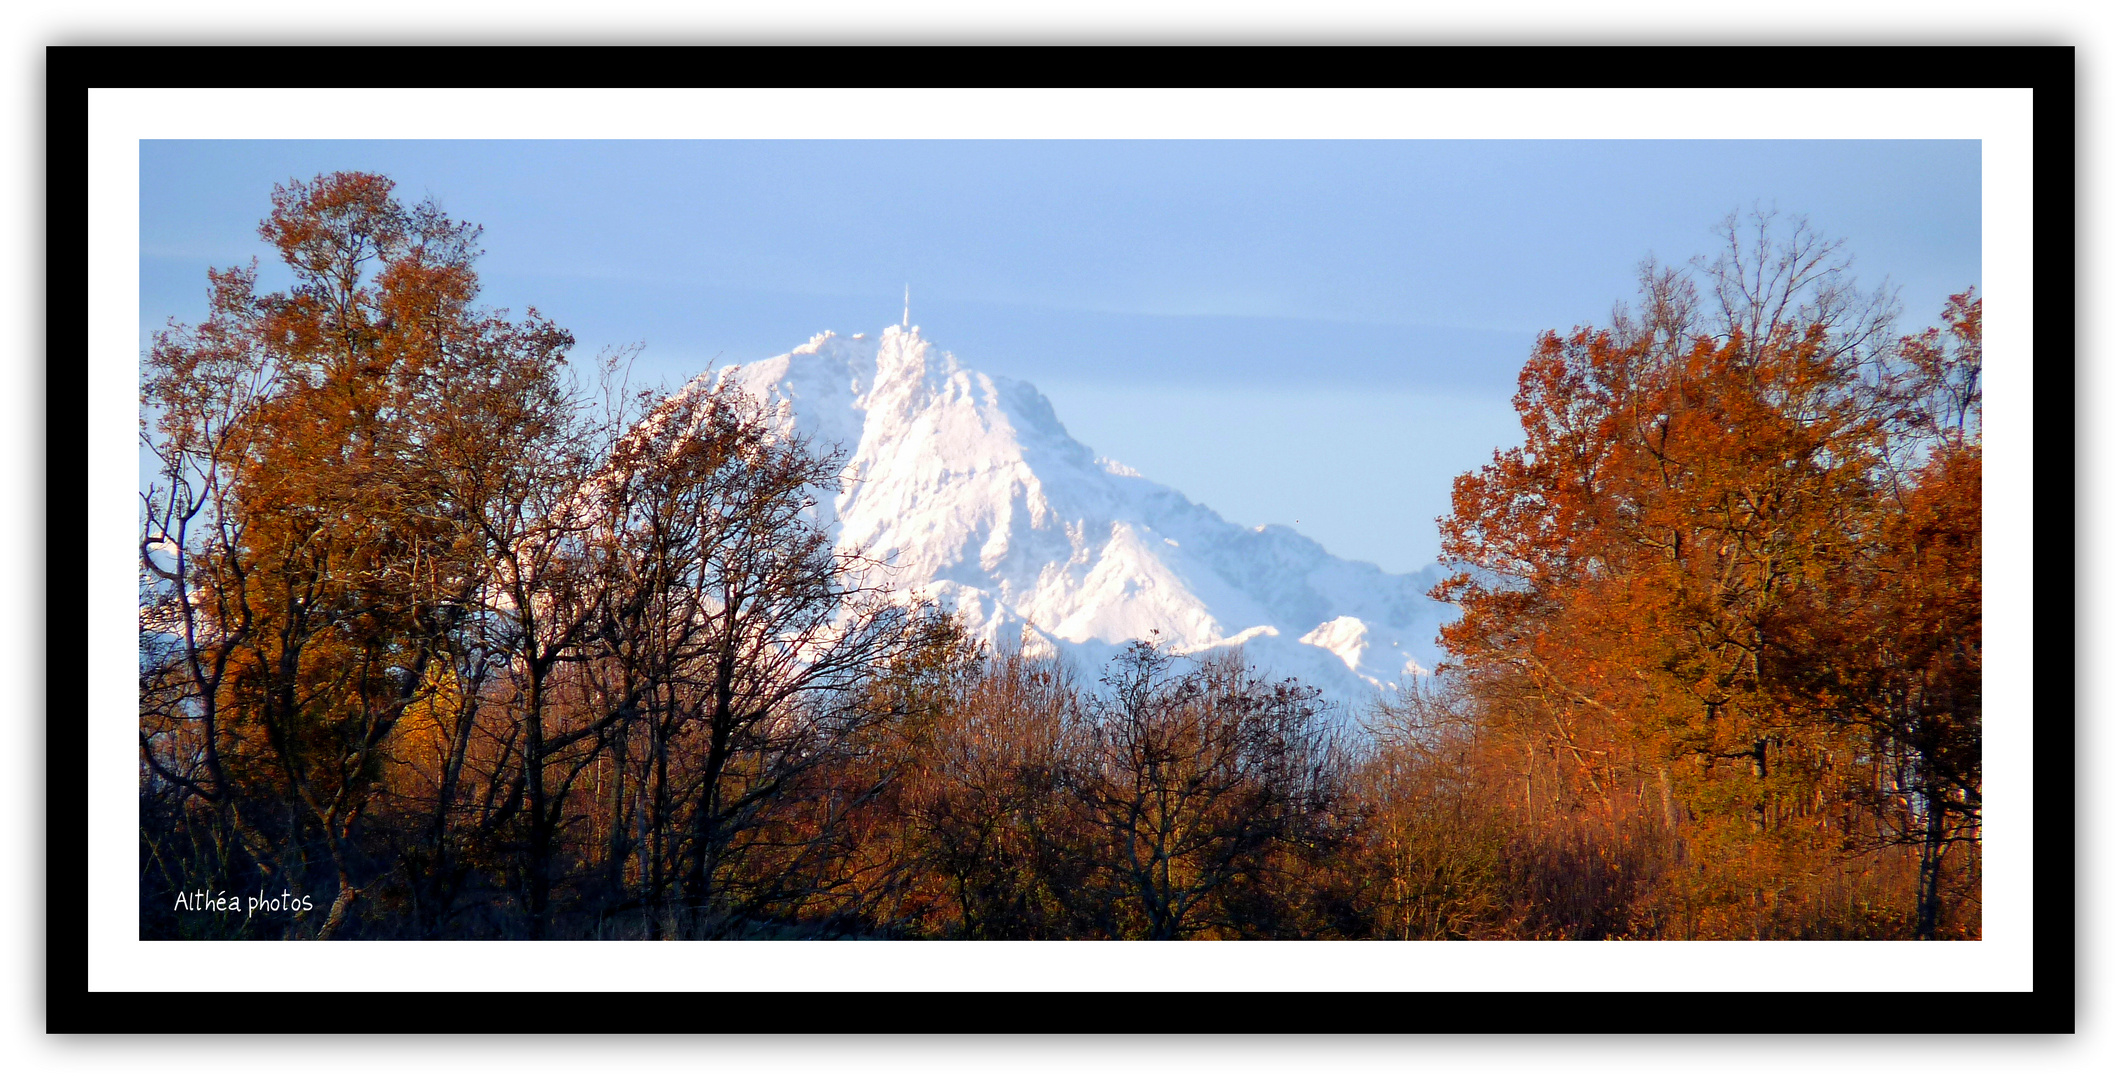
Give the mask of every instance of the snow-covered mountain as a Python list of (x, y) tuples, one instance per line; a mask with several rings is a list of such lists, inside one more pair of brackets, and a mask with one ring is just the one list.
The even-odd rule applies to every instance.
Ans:
[(827, 509), (836, 543), (885, 560), (890, 587), (929, 596), (953, 609), (992, 644), (1072, 653), (1090, 673), (1132, 639), (1155, 639), (1185, 654), (1242, 644), (1249, 660), (1274, 676), (1294, 675), (1343, 700), (1359, 700), (1434, 664), (1436, 630), (1452, 609), (1425, 596), (1436, 573), (1388, 574), (1372, 564), (1342, 560), (1287, 526), (1241, 526), (1071, 439), (1047, 399), (1028, 383), (971, 371), (911, 329), (893, 325), (877, 336), (821, 334), (787, 354), (701, 375), (688, 390), (733, 382), (773, 405), (783, 426), (848, 453), (847, 482)]

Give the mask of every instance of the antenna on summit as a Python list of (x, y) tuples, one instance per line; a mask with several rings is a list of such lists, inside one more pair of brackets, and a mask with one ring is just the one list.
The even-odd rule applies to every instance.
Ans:
[(902, 328), (910, 326), (910, 283), (907, 283), (905, 287), (904, 309), (902, 313)]

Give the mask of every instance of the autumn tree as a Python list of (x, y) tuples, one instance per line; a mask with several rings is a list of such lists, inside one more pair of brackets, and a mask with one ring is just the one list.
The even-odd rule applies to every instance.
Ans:
[(1966, 859), (1955, 886), (1947, 886), (1946, 868), (1958, 852), (1978, 853), (1981, 793), (1981, 302), (1969, 292), (1950, 298), (1942, 314), (1945, 325), (1899, 343), (1894, 386), (1906, 435), (1896, 448), (1901, 457), (1881, 480), (1878, 536), (1870, 557), (1844, 574), (1809, 623), (1820, 629), (1782, 675), (1790, 694), (1820, 705), (1868, 738), (1872, 774), (1860, 789), (1872, 812), (1875, 845), (1916, 850), (1918, 857), (1917, 935), (1938, 935), (1948, 888), (1978, 902), (1978, 858)]
[(1119, 899), (1117, 935), (1169, 939), (1232, 930), (1232, 889), (1260, 884), (1277, 870), (1274, 857), (1291, 849), (1333, 841), (1340, 777), (1317, 691), (1291, 680), (1272, 682), (1257, 675), (1237, 652), (1183, 662), (1153, 643), (1136, 641), (1108, 666), (1102, 682), (1110, 691), (1089, 703), (1081, 753), (1068, 770), (1067, 788), (1097, 841), (1095, 859)]
[(1372, 936), (1405, 940), (1441, 940), (1517, 936), (1528, 930), (1508, 874), (1511, 841), (1536, 834), (1524, 819), (1529, 805), (1513, 799), (1515, 776), (1501, 776), (1483, 744), (1485, 733), (1476, 718), (1465, 714), (1473, 701), (1438, 678), (1415, 679), (1374, 703), (1362, 720), (1367, 742), (1351, 775), (1351, 792), (1362, 808), (1359, 833), (1349, 852), (1347, 869), (1360, 886)]
[(616, 841), (613, 851), (638, 860), (638, 904), (679, 913), (694, 934), (714, 920), (743, 917), (790, 901), (818, 886), (807, 879), (828, 836), (781, 818), (803, 786), (860, 744), (862, 731), (882, 721), (863, 691), (875, 673), (923, 643), (924, 617), (864, 581), (865, 557), (836, 547), (818, 521), (819, 498), (839, 488), (840, 460), (775, 425), (761, 405), (736, 387), (691, 389), (662, 399), (618, 439), (596, 481), (585, 490), (585, 513), (608, 518), (603, 576), (616, 585), (604, 604), (615, 674), (627, 687), (619, 697), (633, 716), (626, 745), (638, 734), (643, 753), (628, 770), (643, 808), (632, 839)]
[(976, 677), (962, 685), (933, 728), (903, 800), (922, 870), (933, 878), (938, 912), (932, 931), (946, 936), (985, 939), (1061, 938), (1098, 934), (1113, 921), (1090, 858), (1090, 840), (1069, 800), (1068, 777), (1084, 751), (1084, 698), (1071, 673), (1057, 658), (1010, 653), (985, 659)]
[[(1963, 675), (1978, 671), (1978, 576), (1921, 574), (1970, 551), (1965, 533), (1947, 536), (1925, 499), (1953, 498), (1952, 520), (1979, 533), (1966, 470), (1978, 470), (1977, 406), (1978, 300), (1954, 298), (1956, 359), (1939, 361), (1934, 337), (1894, 342), (1884, 297), (1855, 291), (1844, 256), (1801, 223), (1778, 237), (1767, 215), (1726, 223), (1724, 252), (1686, 273), (1646, 268), (1642, 303), (1604, 328), (1541, 336), (1515, 396), (1526, 440), (1454, 484), (1454, 513), (1442, 523), (1452, 575), (1434, 593), (1464, 612), (1443, 637), (1490, 725), (1566, 781), (1554, 796), (1589, 814), (1651, 813), (1643, 792), (1674, 793), (1677, 856), (1691, 871), (1674, 887), (1678, 933), (1735, 936), (1806, 934), (1832, 923), (1802, 886), (1870, 832), (1863, 808), (1897, 801), (1919, 820), (1961, 836), (1979, 805), (1966, 735), (1978, 732), (1978, 698), (1968, 700)], [(1936, 904), (1923, 900), (1914, 933), (1934, 932)], [(1940, 646), (1947, 638), (1977, 643), (1947, 659)], [(1917, 611), (1923, 640), (1904, 641)]]
[(397, 721), (420, 695), (481, 590), (489, 538), (465, 519), (466, 477), (500, 477), (523, 447), (542, 446), (561, 401), (555, 377), (571, 338), (534, 314), (519, 322), (473, 308), (477, 228), (451, 221), (431, 203), (402, 206), (383, 177), (343, 172), (277, 188), (261, 232), (295, 279), (289, 291), (259, 295), (255, 267), (213, 273), (209, 319), (161, 333), (148, 357), (143, 392), (143, 440), (159, 461), (159, 477), (143, 498), (143, 708), (141, 742), (146, 788), (165, 793), (212, 841), (215, 865), (172, 872), (166, 887), (283, 888), (328, 899), (299, 929), (331, 937), (381, 869), (358, 840)]
[(342, 934), (372, 911), (377, 933), (549, 935), (628, 906), (682, 914), (692, 929), (818, 894), (846, 837), (843, 763), (881, 744), (864, 733), (905, 720), (874, 687), (952, 631), (931, 613), (861, 584), (862, 556), (837, 549), (819, 523), (818, 498), (839, 488), (839, 467), (733, 387), (641, 396), (594, 416), (566, 372), (570, 336), (533, 313), (520, 320), (477, 307), (477, 228), (451, 220), (431, 203), (404, 206), (381, 176), (343, 172), (277, 188), (262, 231), (294, 278), (288, 291), (260, 294), (256, 268), (213, 272), (209, 319), (160, 334), (145, 366), (142, 437), (160, 469), (142, 499), (141, 729), (143, 910), (169, 913), (172, 898), (201, 888), (315, 895), (318, 908), (233, 925), (213, 914), (150, 917), (158, 932)]

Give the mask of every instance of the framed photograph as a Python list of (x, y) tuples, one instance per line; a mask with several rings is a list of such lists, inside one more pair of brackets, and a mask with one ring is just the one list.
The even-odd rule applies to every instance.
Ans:
[[(50, 50), (51, 281), (52, 341), (79, 341), (89, 472), (82, 543), (90, 646), (52, 671), (86, 703), (51, 712), (50, 1030), (441, 1030), (456, 1013), (380, 1004), (418, 995), (537, 991), (566, 1005), (505, 1021), (528, 1029), (794, 1031), (782, 994), (1039, 993), (1024, 1031), (1236, 1030), (1230, 1012), (1112, 1010), (1112, 994), (1268, 993), (1289, 1031), (2070, 1031), (2075, 1023), (2071, 710), (2034, 707), (2033, 344), (2056, 396), (2073, 343), (2073, 108), (2068, 49), (1842, 49), (1879, 87), (1750, 86), (1785, 50), (1475, 50), (1555, 86), (1320, 89), (729, 89), (506, 86), (534, 70), (595, 84), (732, 57), (678, 50), (417, 50), (483, 88), (187, 86), (180, 72), (384, 70), (371, 50)], [(965, 82), (1058, 80), (1073, 52), (947, 52)], [(1712, 73), (1731, 86), (1598, 87), (1613, 70)], [(1445, 58), (1428, 49), (1333, 50), (1408, 72)], [(669, 993), (707, 996), (695, 1022), (643, 1009)], [(1420, 995), (1386, 1013), (1349, 1009), (1348, 993)], [(886, 1016), (847, 1010), (822, 1025), (870, 1031)], [(1498, 1009), (1496, 994), (1595, 1004)], [(373, 991), (341, 1013), (292, 1002)]]

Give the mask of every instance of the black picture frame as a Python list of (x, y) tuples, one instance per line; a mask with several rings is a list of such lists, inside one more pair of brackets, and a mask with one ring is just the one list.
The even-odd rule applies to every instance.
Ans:
[[(47, 719), (47, 1030), (51, 1032), (461, 1033), (470, 1014), (490, 1033), (670, 1031), (793, 1032), (827, 1028), (854, 1033), (910, 1030), (954, 1031), (1078, 1032), (1845, 1033), (2050, 1033), (2076, 1030), (2076, 756), (2073, 643), (2043, 639), (2033, 718), (2033, 975), (2029, 992), (1837, 993), (1425, 993), (1389, 1003), (1341, 993), (1272, 993), (1272, 1000), (1234, 1010), (1203, 994), (1175, 1004), (1162, 994), (1025, 994), (998, 1014), (935, 993), (878, 1007), (890, 994), (743, 994), (549, 993), (548, 1008), (467, 1013), (422, 992), (311, 995), (100, 992), (88, 988), (88, 914), (80, 901), (88, 876), (86, 713), (55, 695)], [(1717, 86), (1760, 86), (1822, 70), (1820, 59), (1872, 86), (2031, 88), (2033, 99), (2035, 277), (2040, 287), (2035, 338), (2041, 353), (2036, 451), (2047, 479), (2073, 479), (2072, 390), (2075, 349), (2076, 56), (2069, 46), (1989, 48), (1334, 48), (1159, 50), (1157, 69), (1388, 79), (1434, 72), (1490, 72), (1495, 85), (1560, 87), (1667, 79)], [(46, 51), (48, 405), (51, 580), (87, 579), (86, 557), (76, 536), (88, 498), (65, 465), (82, 449), (74, 434), (87, 388), (87, 292), (72, 285), (87, 279), (89, 89), (96, 87), (338, 86), (337, 72), (391, 72), (415, 57), (423, 77), (447, 72), (443, 85), (653, 85), (709, 72), (760, 72), (773, 50), (704, 48), (425, 48), (382, 51), (346, 48), (152, 48), (69, 46)], [(1076, 49), (942, 48), (899, 68), (927, 75), (947, 72), (971, 85), (1045, 85), (1087, 68)], [(2047, 636), (2074, 623), (2073, 540), (2052, 526), (2037, 543), (2036, 612)], [(81, 685), (86, 673), (79, 653), (49, 649), (48, 686)], [(1146, 51), (1128, 48), (1120, 58), (1137, 71)], [(1157, 997), (1153, 1010), (1124, 999)]]

